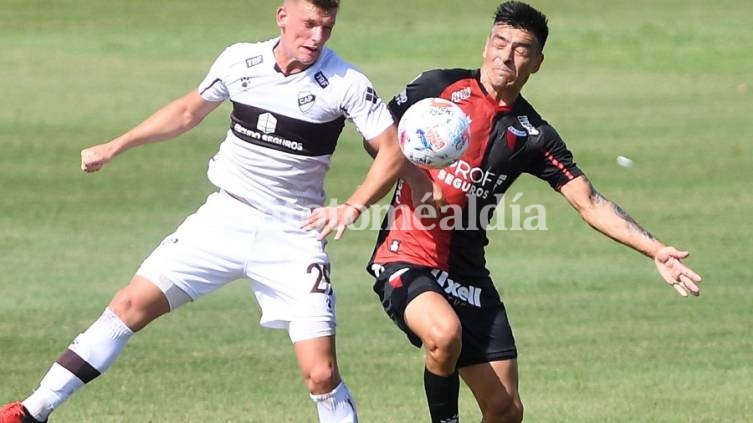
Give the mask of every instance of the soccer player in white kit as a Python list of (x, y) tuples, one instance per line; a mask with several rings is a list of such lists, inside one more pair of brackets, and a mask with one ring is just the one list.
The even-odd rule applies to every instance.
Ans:
[[(248, 279), (262, 311), (261, 326), (288, 330), (303, 376), (322, 422), (358, 422), (354, 400), (338, 372), (335, 350), (335, 296), (329, 281), (329, 262), (323, 239), (334, 229), (336, 240), (364, 209), (389, 192), (403, 164), (392, 117), (367, 78), (325, 46), (336, 20), (339, 0), (283, 0), (275, 15), (281, 36), (267, 41), (231, 45), (221, 53), (198, 88), (167, 105), (129, 131), (107, 143), (85, 148), (81, 153), (81, 169), (93, 173), (130, 148), (175, 137), (195, 126), (226, 99), (232, 102), (231, 126), (216, 155), (209, 162), (208, 177), (218, 188), (202, 206), (165, 239), (142, 264), (129, 284), (116, 294), (102, 315), (68, 347), (52, 366), (35, 391), (25, 401), (8, 404), (0, 410), (0, 423), (41, 422), (73, 393), (106, 370), (119, 355), (132, 335), (160, 316), (242, 277)], [(369, 146), (378, 152), (364, 180), (343, 205), (324, 208), (324, 177), (346, 118), (352, 121)]]

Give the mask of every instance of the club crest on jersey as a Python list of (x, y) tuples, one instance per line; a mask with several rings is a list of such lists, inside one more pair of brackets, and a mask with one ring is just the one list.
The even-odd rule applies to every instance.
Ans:
[(524, 116), (517, 116), (517, 119), (520, 124), (527, 130), (530, 135), (539, 135), (539, 131), (531, 124), (527, 116), (523, 115)]
[(298, 93), (298, 106), (300, 110), (304, 113), (308, 112), (313, 107), (316, 97), (315, 95), (307, 91), (303, 91)]
[(263, 62), (263, 57), (262, 55), (259, 55), (246, 59), (246, 63), (248, 69), (249, 68), (259, 65)]
[(323, 73), (324, 72), (318, 71), (314, 76), (314, 78), (318, 84), (321, 88), (325, 88), (329, 85), (329, 81)]

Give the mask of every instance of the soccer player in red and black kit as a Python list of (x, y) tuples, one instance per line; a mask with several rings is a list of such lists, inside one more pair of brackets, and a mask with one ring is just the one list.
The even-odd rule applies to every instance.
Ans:
[[(426, 354), (424, 384), (433, 422), (458, 422), (459, 374), (475, 396), (485, 422), (517, 422), (522, 420), (523, 406), (518, 393), (517, 351), (504, 306), (485, 265), (484, 249), (488, 242), (483, 222), (487, 222), (501, 196), (522, 173), (529, 173), (545, 181), (568, 201), (587, 223), (605, 235), (653, 259), (660, 276), (682, 296), (699, 295), (700, 276), (680, 262), (689, 254), (663, 244), (644, 229), (616, 204), (597, 192), (573, 159), (572, 155), (559, 135), (535, 110), (520, 93), (529, 76), (538, 71), (543, 61), (543, 49), (548, 33), (547, 17), (524, 2), (508, 1), (497, 8), (490, 34), (486, 41), (480, 70), (452, 69), (426, 71), (411, 83), (388, 105), (397, 119), (415, 102), (426, 97), (441, 97), (457, 103), (471, 118), (472, 134), (470, 146), (458, 162), (446, 168), (424, 172), (414, 167), (403, 172), (392, 203), (394, 214), (386, 219), (368, 268), (376, 278), (374, 287), (387, 313), (416, 347), (424, 346)], [(433, 219), (414, 212), (421, 205), (430, 206), (439, 212)], [(451, 209), (463, 211), (450, 227), (441, 223)]]

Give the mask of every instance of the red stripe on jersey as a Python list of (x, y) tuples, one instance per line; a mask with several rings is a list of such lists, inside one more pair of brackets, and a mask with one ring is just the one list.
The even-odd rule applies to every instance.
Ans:
[[(490, 140), (490, 135), (497, 114), (510, 108), (497, 105), (486, 93), (475, 78), (459, 79), (445, 88), (439, 97), (453, 101), (471, 118), (471, 142), (463, 156), (456, 163), (443, 169), (433, 169), (428, 172), (432, 180), (441, 186), (446, 200), (450, 206), (459, 206), (464, 210), (468, 202), (467, 194), (473, 187), (473, 179), (478, 178)], [(412, 203), (410, 188), (407, 184), (401, 182), (397, 195), (397, 201), (392, 204), (395, 209), (395, 215), (388, 234), (376, 251), (373, 259), (375, 263), (403, 261), (438, 269), (449, 270), (449, 258), (454, 230), (442, 229), (440, 225), (444, 219), (451, 219), (452, 212), (434, 219), (425, 218), (419, 219), (414, 212), (415, 208)]]
[(509, 150), (511, 154), (515, 151), (515, 149), (517, 142), (518, 137), (513, 133), (508, 130), (505, 135), (507, 145)]
[(544, 150), (544, 155), (546, 159), (547, 159), (556, 167), (570, 180), (574, 179), (574, 175), (558, 160), (548, 151)]

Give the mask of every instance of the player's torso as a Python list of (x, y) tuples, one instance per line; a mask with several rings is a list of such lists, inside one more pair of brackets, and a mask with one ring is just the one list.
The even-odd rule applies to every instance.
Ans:
[(210, 163), (209, 177), (215, 184), (254, 203), (261, 209), (270, 210), (278, 209), (303, 211), (322, 204), (324, 198), (323, 180), (345, 121), (341, 98), (343, 85), (347, 85), (347, 80), (341, 77), (343, 64), (330, 50), (325, 49), (317, 62), (306, 70), (297, 74), (285, 75), (277, 68), (273, 51), (275, 40), (264, 42), (234, 46), (233, 56), (221, 77), (226, 87), (233, 107), (229, 131), (217, 154)]
[[(489, 273), (485, 270), (484, 248), (487, 243), (485, 228), (491, 219), (494, 209), (507, 189), (525, 170), (538, 152), (531, 136), (539, 133), (530, 121), (541, 119), (525, 101), (516, 103), (511, 109), (497, 106), (481, 88), (476, 78), (469, 75), (450, 82), (431, 95), (450, 100), (459, 105), (471, 119), (471, 143), (461, 158), (449, 167), (429, 171), (432, 178), (441, 188), (449, 207), (448, 212), (436, 219), (421, 219), (421, 225), (427, 230), (404, 230), (394, 224), (391, 231), (381, 234), (387, 237), (376, 249), (374, 262), (406, 261), (444, 270), (467, 277), (484, 276)], [(413, 213), (410, 186), (400, 182), (392, 205), (397, 209), (395, 222), (406, 222), (404, 213)]]

